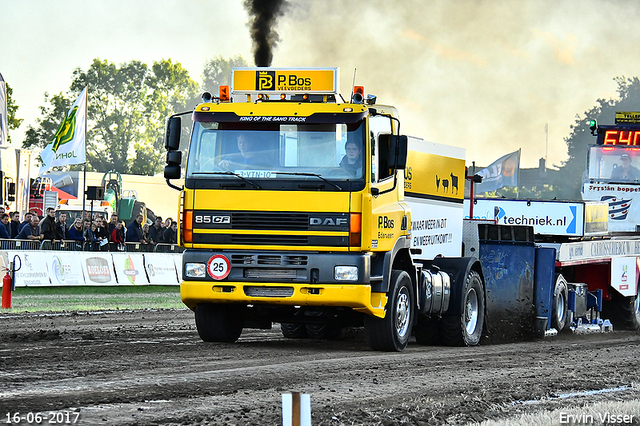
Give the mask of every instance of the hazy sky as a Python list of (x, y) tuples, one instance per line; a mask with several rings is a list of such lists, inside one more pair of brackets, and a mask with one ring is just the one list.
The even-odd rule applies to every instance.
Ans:
[[(509, 152), (522, 148), (522, 167), (537, 167), (539, 158), (547, 156), (549, 166), (567, 159), (565, 141), (576, 118), (595, 105), (598, 98), (617, 98), (615, 76), (640, 76), (640, 3), (636, 0), (292, 0), (276, 26), (280, 41), (273, 52), (273, 67), (340, 67), (342, 92), (348, 96), (356, 68), (356, 83), (377, 96), (379, 103), (393, 104), (399, 109), (403, 133), (438, 142), (467, 148), (467, 163), (486, 165)], [(0, 72), (13, 89), (13, 98), (24, 121), (19, 130), (10, 133), (14, 143), (21, 143), (28, 124), (34, 125), (46, 93), (55, 94), (69, 90), (73, 68), (87, 69), (95, 57), (119, 64), (137, 59), (150, 65), (154, 60), (169, 59), (181, 63), (199, 83), (205, 61), (216, 56), (230, 58), (238, 54), (254, 65), (247, 15), (240, 0), (82, 0), (0, 0)], [(546, 152), (545, 124), (548, 124), (548, 156)]]

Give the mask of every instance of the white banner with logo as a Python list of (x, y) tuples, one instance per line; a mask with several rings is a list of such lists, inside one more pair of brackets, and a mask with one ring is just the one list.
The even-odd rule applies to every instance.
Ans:
[(113, 253), (113, 263), (119, 285), (142, 285), (149, 284), (144, 267), (143, 253)]
[(8, 251), (8, 259), (13, 261), (14, 256), (18, 256), (15, 262), (15, 269), (20, 268), (15, 272), (14, 281), (16, 286), (50, 286), (51, 284), (47, 267), (48, 260), (50, 252), (38, 251), (17, 251)]
[[(176, 271), (176, 267), (174, 259), (175, 255), (171, 254), (144, 254), (145, 266), (148, 278), (150, 284), (164, 285), (173, 284), (177, 284), (179, 283)], [(179, 255), (178, 257), (181, 262), (181, 258)]]
[(108, 285), (106, 286), (118, 285), (113, 265), (112, 253), (90, 252), (88, 253), (78, 253), (78, 255), (81, 259), (85, 280), (85, 285)]
[(177, 253), (124, 253), (90, 252), (40, 251), (17, 250), (7, 250), (8, 259), (13, 260), (14, 256), (18, 256), (15, 267), (20, 269), (15, 272), (15, 287), (58, 286), (106, 286), (129, 285), (179, 285), (181, 279), (182, 255)]

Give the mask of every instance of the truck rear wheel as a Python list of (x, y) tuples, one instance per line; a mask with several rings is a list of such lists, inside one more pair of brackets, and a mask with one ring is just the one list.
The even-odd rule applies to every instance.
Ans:
[(552, 304), (551, 327), (556, 329), (559, 332), (566, 326), (568, 314), (568, 287), (567, 282), (561, 274), (556, 274), (556, 279), (554, 289)]
[(401, 351), (406, 347), (411, 335), (411, 328), (413, 320), (414, 310), (414, 298), (411, 280), (407, 272), (399, 270), (392, 271), (389, 293), (387, 293), (388, 299), (384, 318), (365, 316), (364, 321), (366, 339), (370, 347), (375, 350), (386, 351)]
[(462, 294), (460, 310), (462, 314), (445, 314), (440, 321), (440, 335), (443, 343), (449, 346), (474, 346), (479, 344), (483, 329), (485, 305), (484, 286), (481, 278), (478, 272), (471, 270), (466, 279)]
[(611, 301), (605, 302), (603, 309), (603, 317), (611, 320), (615, 328), (634, 330), (640, 330), (640, 301), (639, 296), (624, 297), (616, 292), (613, 296)]
[(195, 310), (195, 320), (198, 333), (201, 339), (206, 342), (224, 342), (231, 343), (236, 341), (239, 337), (243, 329), (242, 306), (222, 304), (197, 304)]

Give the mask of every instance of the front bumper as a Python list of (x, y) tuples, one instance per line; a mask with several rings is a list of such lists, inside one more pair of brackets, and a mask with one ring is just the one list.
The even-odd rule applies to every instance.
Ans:
[[(318, 253), (314, 252), (240, 251), (186, 250), (183, 254), (183, 264), (192, 263), (206, 263), (214, 256), (222, 255), (228, 259), (229, 273), (222, 279), (215, 279), (209, 274), (200, 278), (186, 277), (183, 265), (183, 282), (181, 284), (181, 297), (184, 303), (192, 309), (199, 303), (238, 303), (250, 305), (257, 304), (283, 306), (315, 306), (346, 307), (378, 317), (384, 317), (384, 309), (386, 305), (386, 294), (371, 291), (371, 256), (366, 253)], [(358, 267), (358, 280), (354, 282), (338, 281), (334, 276), (335, 265)], [(282, 277), (276, 280), (274, 276)]]

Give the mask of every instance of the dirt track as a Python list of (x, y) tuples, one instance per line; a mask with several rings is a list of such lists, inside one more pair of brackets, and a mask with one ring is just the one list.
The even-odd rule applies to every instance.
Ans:
[[(640, 399), (640, 333), (617, 331), (608, 335), (562, 336), (549, 340), (467, 348), (427, 347), (411, 343), (403, 353), (380, 353), (369, 350), (361, 333), (354, 332), (350, 339), (341, 341), (290, 340), (283, 338), (277, 325), (271, 330), (245, 330), (237, 344), (206, 344), (198, 339), (191, 310), (171, 310), (40, 315), (0, 315), (0, 423), (7, 422), (7, 413), (68, 412), (73, 420), (78, 412), (78, 424), (125, 425), (177, 424), (254, 425), (281, 425), (281, 393), (298, 391), (310, 394), (313, 425), (415, 425), (457, 424), (510, 417), (517, 413), (580, 405), (588, 401)], [(591, 396), (557, 397), (567, 393), (627, 386), (620, 391)]]

